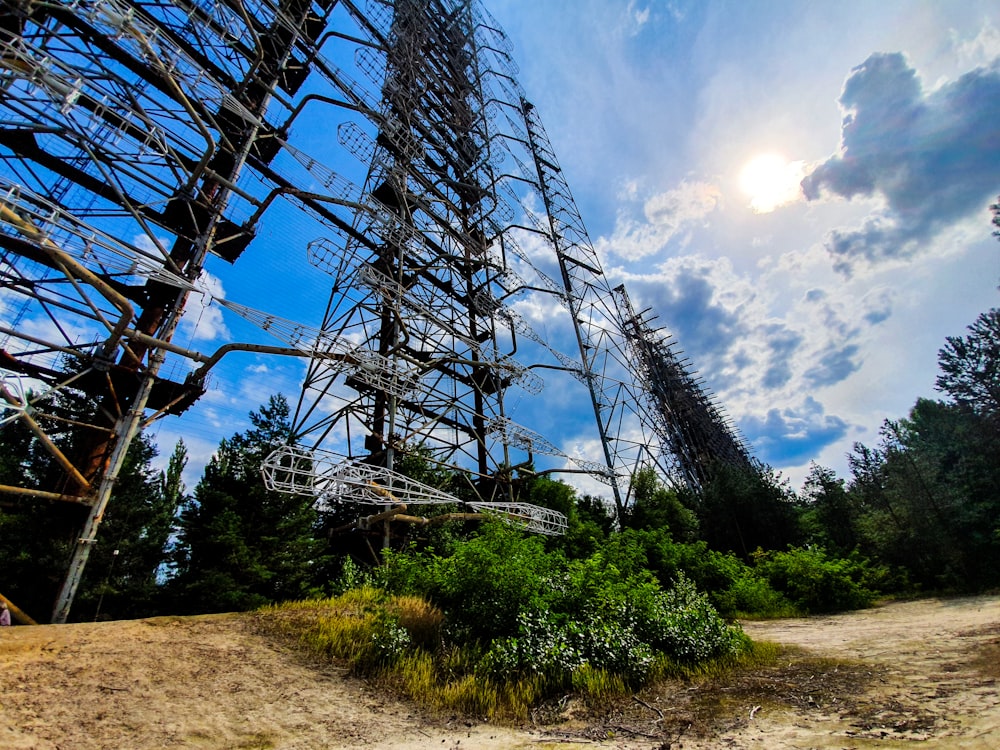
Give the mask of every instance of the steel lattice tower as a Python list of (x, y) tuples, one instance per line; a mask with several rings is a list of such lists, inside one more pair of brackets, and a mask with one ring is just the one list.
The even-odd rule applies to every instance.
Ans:
[[(498, 512), (542, 533), (559, 533), (565, 522), (559, 514), (517, 502), (513, 477), (538, 471), (586, 474), (608, 486), (619, 513), (627, 509), (625, 486), (635, 468), (651, 463), (669, 483), (698, 488), (715, 460), (755, 468), (745, 448), (671, 346), (606, 278), (535, 108), (519, 85), (508, 39), (480, 3), (460, 0), (76, 0), (69, 2), (15, 0), (0, 9), (0, 253), (4, 420), (27, 424), (63, 470), (49, 485), (0, 487), (7, 494), (82, 505), (87, 519), (53, 619), (64, 620), (129, 443), (141, 425), (187, 409), (203, 393), (206, 374), (234, 350), (299, 355), (309, 363), (294, 420), (296, 443), (275, 452), (263, 470), (270, 487), (333, 502), (348, 500), (377, 505), (455, 502), (455, 498), (397, 473), (399, 455), (416, 450), (437, 466), (460, 469), (471, 477), (469, 510)], [(247, 304), (213, 295), (200, 276), (206, 264), (247, 263), (258, 247), (325, 274), (329, 294), (279, 316), (270, 299)], [(178, 321), (192, 295), (267, 333), (205, 352), (174, 342)], [(60, 428), (45, 410), (54, 391), (80, 394), (90, 403), (86, 451), (71, 456), (62, 449)], [(580, 449), (551, 443), (554, 424), (539, 398), (590, 406), (589, 428), (574, 424)], [(283, 222), (311, 238), (300, 247), (278, 247), (259, 230)]]

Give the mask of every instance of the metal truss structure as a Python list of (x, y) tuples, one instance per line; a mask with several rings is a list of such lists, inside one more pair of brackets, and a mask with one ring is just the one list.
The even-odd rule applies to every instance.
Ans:
[[(651, 464), (668, 483), (699, 488), (715, 461), (756, 467), (737, 436), (670, 344), (605, 276), (535, 108), (520, 87), (509, 39), (477, 0), (5, 0), (0, 18), (0, 421), (26, 424), (60, 470), (44, 481), (0, 487), (6, 496), (75, 503), (83, 514), (81, 536), (52, 618), (64, 622), (130, 442), (138, 431), (158, 418), (183, 413), (204, 394), (206, 378), (228, 353), (243, 351), (304, 357), (308, 368), (294, 418), (295, 445), (276, 450), (263, 469), (271, 489), (302, 493), (326, 503), (441, 504), (459, 500), (397, 472), (401, 457), (416, 450), (435, 467), (470, 476), (465, 509), (498, 515), (540, 533), (562, 533), (565, 517), (518, 500), (516, 478), (542, 472), (588, 476), (608, 487), (619, 513), (627, 511), (626, 479), (641, 465)], [(241, 303), (214, 291), (203, 272), (278, 255), (326, 279), (325, 299)], [(205, 351), (177, 340), (176, 334), (191, 297), (262, 334)], [(83, 446), (67, 446), (64, 417), (51, 408), (59, 393), (81, 396), (89, 409), (73, 421), (88, 436)], [(573, 447), (551, 442), (555, 419)], [(284, 242), (273, 239), (273, 227), (295, 227)]]

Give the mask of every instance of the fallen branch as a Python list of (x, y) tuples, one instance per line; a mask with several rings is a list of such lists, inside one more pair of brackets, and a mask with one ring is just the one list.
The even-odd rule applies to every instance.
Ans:
[(655, 712), (659, 716), (659, 720), (663, 721), (663, 714), (661, 710), (648, 704), (637, 696), (633, 695), (632, 697), (634, 701), (650, 710)]
[(635, 735), (653, 739), (657, 739), (661, 736), (658, 734), (650, 734), (628, 727), (622, 725), (610, 724), (608, 726), (613, 729), (630, 733)]

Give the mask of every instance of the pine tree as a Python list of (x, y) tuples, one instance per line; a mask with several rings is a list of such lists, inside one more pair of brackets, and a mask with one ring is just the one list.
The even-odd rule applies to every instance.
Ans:
[(167, 470), (175, 487), (167, 488), (168, 481), (162, 472), (158, 475), (152, 467), (156, 449), (145, 435), (139, 435), (131, 446), (100, 530), (99, 537), (89, 560), (73, 611), (74, 619), (121, 619), (159, 614), (161, 579), (167, 556), (167, 546), (183, 491), (176, 491), (186, 458), (186, 449), (181, 441), (176, 447)]
[(266, 490), (259, 473), (262, 462), (274, 448), (287, 442), (290, 435), (288, 402), (279, 393), (258, 411), (249, 414), (253, 429), (223, 440), (191, 497), (182, 507), (175, 555), (176, 575), (170, 584), (177, 608), (181, 612), (211, 612), (245, 610), (270, 602), (307, 597), (316, 591), (315, 573), (321, 565), (323, 544), (316, 536), (317, 515), (308, 498)]
[[(104, 618), (136, 617), (152, 613), (156, 589), (156, 572), (164, 561), (164, 549), (176, 506), (166, 502), (155, 480), (151, 462), (157, 453), (148, 438), (140, 433), (130, 445), (71, 610), (73, 620), (93, 619), (101, 601)], [(0, 591), (39, 623), (47, 621), (85, 517), (87, 508), (78, 504), (17, 497), (0, 508)], [(62, 489), (51, 478), (60, 476), (52, 457), (20, 422), (12, 422), (0, 430), (0, 483), (25, 485), (51, 491)], [(68, 418), (60, 423), (42, 416), (38, 417), (65, 455), (79, 457), (88, 437), (86, 428), (79, 426), (91, 406), (79, 395), (60, 392), (44, 403), (45, 412)]]

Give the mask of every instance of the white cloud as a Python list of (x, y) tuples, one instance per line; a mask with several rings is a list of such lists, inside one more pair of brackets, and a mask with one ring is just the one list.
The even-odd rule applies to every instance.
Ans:
[(961, 34), (953, 28), (950, 32), (951, 41), (955, 48), (957, 60), (966, 66), (974, 66), (983, 64), (1000, 56), (1000, 31), (992, 24), (990, 20), (986, 19), (976, 36), (970, 39), (962, 39)]
[(858, 227), (831, 230), (825, 243), (839, 272), (851, 274), (859, 264), (874, 264), (889, 260), (906, 260), (930, 248), (930, 240), (957, 222), (983, 209), (1000, 189), (1000, 142), (996, 136), (1000, 112), (1000, 59), (987, 68), (978, 68), (928, 94), (924, 92), (917, 72), (900, 53), (873, 54), (849, 75), (840, 98), (844, 114), (841, 151), (817, 167), (802, 183), (807, 197), (813, 201), (828, 195), (848, 198), (878, 194), (886, 199), (886, 209), (868, 215)]
[(636, 8), (637, 4), (636, 0), (630, 0), (627, 10), (627, 15), (632, 27), (630, 31), (632, 35), (639, 33), (643, 27), (650, 21), (651, 11), (648, 6), (643, 8)]
[(202, 295), (193, 294), (189, 299), (181, 318), (180, 325), (182, 334), (191, 341), (211, 342), (229, 339), (231, 334), (223, 318), (222, 309), (216, 305), (212, 305), (212, 298), (225, 299), (225, 292), (221, 279), (203, 269), (197, 284), (206, 293)]
[(633, 261), (662, 252), (670, 241), (688, 230), (705, 222), (706, 218), (720, 207), (722, 193), (718, 186), (708, 182), (698, 181), (693, 182), (683, 181), (678, 187), (649, 197), (642, 204), (642, 219), (632, 218), (621, 210), (612, 236), (600, 239), (595, 243), (599, 251), (606, 257), (616, 256), (624, 260)]
[(813, 458), (826, 446), (842, 438), (848, 433), (849, 425), (841, 418), (826, 414), (823, 405), (811, 396), (807, 396), (797, 405), (770, 409), (764, 418), (751, 415), (739, 420), (740, 429), (751, 444), (757, 457), (775, 468), (800, 465)]

